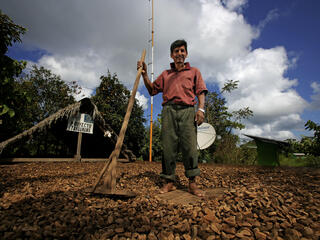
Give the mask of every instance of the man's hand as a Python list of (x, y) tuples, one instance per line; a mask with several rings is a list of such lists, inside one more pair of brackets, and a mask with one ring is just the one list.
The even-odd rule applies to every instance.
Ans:
[(139, 61), (137, 63), (137, 71), (141, 66), (142, 68), (142, 74), (146, 74), (147, 72), (147, 64), (146, 66), (145, 62)]
[(141, 61), (137, 61), (137, 70), (139, 70), (142, 66), (142, 75), (144, 82), (145, 85), (150, 95), (152, 94), (153, 88), (153, 84), (149, 79), (147, 72), (147, 64), (146, 66), (145, 62)]
[(198, 110), (196, 113), (195, 120), (198, 126), (202, 124), (204, 121), (204, 113), (202, 111)]

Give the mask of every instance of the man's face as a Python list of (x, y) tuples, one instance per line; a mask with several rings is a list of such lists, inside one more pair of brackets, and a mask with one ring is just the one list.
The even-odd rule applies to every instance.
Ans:
[(173, 59), (175, 64), (183, 64), (187, 56), (188, 55), (184, 45), (179, 47), (175, 48), (171, 54), (171, 58)]

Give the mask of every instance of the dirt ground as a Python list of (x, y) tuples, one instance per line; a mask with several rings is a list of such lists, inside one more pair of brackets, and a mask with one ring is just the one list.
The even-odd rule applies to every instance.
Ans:
[[(158, 193), (161, 182), (159, 175), (161, 168), (160, 163), (139, 162), (133, 163), (119, 163), (117, 167), (117, 188), (135, 192), (137, 197), (126, 199), (112, 198), (87, 194), (86, 189), (93, 185), (105, 163), (71, 163), (29, 163), (6, 165), (0, 165), (0, 239), (163, 239), (318, 239), (320, 235), (320, 169), (296, 168), (272, 168), (210, 165), (200, 163), (201, 175), (196, 181), (203, 190), (225, 189), (220, 194), (202, 199), (193, 199), (190, 203), (173, 201), (162, 198)], [(188, 182), (184, 175), (183, 165), (178, 164), (177, 168), (178, 184), (178, 193), (184, 193)]]

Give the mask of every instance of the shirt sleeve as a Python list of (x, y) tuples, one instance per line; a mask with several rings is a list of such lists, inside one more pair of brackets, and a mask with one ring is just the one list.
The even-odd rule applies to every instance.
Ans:
[(203, 93), (207, 94), (208, 90), (205, 83), (203, 79), (200, 71), (196, 68), (195, 75), (195, 92), (197, 96), (198, 96)]
[(153, 83), (153, 90), (151, 94), (153, 96), (159, 93), (159, 92), (163, 92), (164, 82), (164, 73), (163, 71)]

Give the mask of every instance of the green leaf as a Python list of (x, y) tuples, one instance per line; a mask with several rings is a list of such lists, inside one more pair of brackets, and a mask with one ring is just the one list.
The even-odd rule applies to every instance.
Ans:
[(13, 109), (9, 109), (8, 113), (9, 113), (10, 118), (11, 118), (15, 115), (15, 111)]
[(5, 114), (9, 111), (9, 107), (8, 106), (4, 104), (5, 105), (0, 106), (0, 109), (2, 107), (3, 108), (1, 114), (0, 112), (0, 116)]

